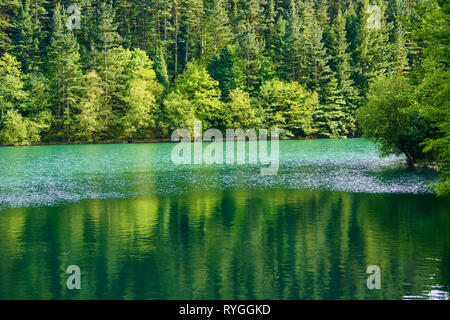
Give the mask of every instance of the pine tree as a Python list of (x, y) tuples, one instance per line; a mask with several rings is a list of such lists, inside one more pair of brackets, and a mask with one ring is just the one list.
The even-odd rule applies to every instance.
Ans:
[(242, 61), (239, 57), (236, 52), (236, 48), (230, 45), (228, 45), (222, 49), (219, 56), (214, 58), (210, 64), (208, 70), (212, 77), (219, 82), (219, 87), (221, 91), (223, 100), (227, 100), (231, 91), (237, 88), (245, 88), (245, 75), (242, 69), (243, 65)]
[(328, 62), (329, 58), (323, 40), (323, 30), (317, 20), (311, 3), (307, 2), (302, 14), (303, 21), (301, 30), (302, 32), (300, 45), (301, 49), (302, 60), (300, 62), (298, 73), (299, 82), (307, 87), (309, 90), (318, 91), (321, 101), (324, 101), (325, 87), (331, 76), (331, 71)]
[(318, 23), (320, 24), (322, 28), (324, 28), (328, 27), (330, 18), (328, 14), (329, 7), (328, 0), (317, 0), (316, 2), (315, 0), (316, 15)]
[(391, 69), (393, 73), (403, 73), (409, 70), (408, 49), (406, 45), (405, 35), (405, 31), (402, 25), (400, 23), (395, 29), (393, 42), (391, 47), (392, 49), (392, 60)]
[(156, 53), (155, 60), (155, 70), (158, 81), (167, 89), (170, 85), (169, 78), (167, 70), (167, 65), (164, 56), (164, 50), (163, 46), (159, 46)]
[(173, 0), (172, 6), (173, 28), (173, 41), (174, 45), (173, 50), (173, 55), (174, 59), (173, 66), (174, 64), (173, 71), (173, 75), (174, 79), (178, 74), (179, 54), (179, 31), (180, 27), (181, 5), (181, 0)]
[[(335, 95), (336, 99), (333, 103), (339, 105), (345, 116), (341, 121), (345, 132), (340, 132), (339, 135), (349, 134), (350, 135), (354, 134), (356, 129), (355, 124), (355, 110), (357, 105), (358, 99), (357, 91), (351, 78), (351, 58), (349, 50), (349, 45), (347, 39), (346, 24), (346, 20), (341, 11), (338, 11), (331, 30), (331, 43), (330, 47), (332, 59), (330, 61), (333, 73), (333, 78), (336, 78), (336, 89), (332, 87), (335, 86), (331, 80), (330, 91), (337, 90)], [(329, 97), (327, 101), (331, 101)]]
[(170, 19), (172, 15), (171, 10), (171, 1), (169, 0), (162, 0), (161, 6), (162, 8), (161, 12), (161, 16), (163, 27), (163, 32), (164, 54), (164, 59), (166, 63), (166, 70), (167, 68), (168, 53), (169, 37), (169, 33), (172, 29), (172, 26), (170, 22)]
[(34, 69), (39, 59), (38, 55), (39, 45), (38, 39), (33, 38), (35, 34), (34, 30), (34, 26), (32, 22), (32, 13), (30, 9), (30, 4), (29, 0), (25, 0), (19, 11), (19, 13), (16, 18), (16, 30), (14, 51), (17, 58), (21, 63), (23, 67), (23, 71), (26, 73)]
[(273, 39), (275, 35), (276, 31), (277, 14), (275, 6), (275, 0), (269, 0), (267, 4), (267, 7), (265, 11), (265, 23), (264, 21), (265, 29), (265, 36), (266, 52), (269, 56), (272, 52), (273, 44)]
[(209, 18), (209, 24), (211, 27), (211, 31), (214, 37), (214, 51), (215, 55), (218, 55), (222, 48), (231, 41), (232, 37), (230, 26), (230, 22), (227, 13), (225, 5), (225, 0), (215, 0)]
[(77, 105), (81, 90), (81, 81), (82, 75), (79, 63), (80, 57), (78, 52), (79, 47), (73, 32), (65, 27), (66, 18), (62, 6), (57, 4), (54, 11), (53, 18), (53, 31), (49, 48), (47, 69), (53, 84), (55, 95), (54, 100), (58, 106), (57, 111), (57, 117), (59, 119), (59, 128), (63, 130), (63, 136), (66, 142), (72, 137), (70, 135), (73, 128), (73, 115), (75, 106)]
[(391, 59), (390, 54), (389, 33), (391, 29), (391, 24), (387, 23), (385, 13), (386, 9), (386, 5), (383, 0), (377, 0), (376, 4), (380, 10), (380, 17), (379, 26), (370, 26), (370, 19), (376, 17), (374, 14), (369, 12), (370, 4), (369, 0), (364, 0), (361, 15), (358, 38), (357, 56), (358, 70), (358, 75), (356, 79), (356, 83), (359, 89), (361, 97), (365, 97), (368, 89), (370, 81), (386, 73), (390, 66)]
[[(282, 56), (282, 62), (280, 68), (282, 75), (289, 80), (296, 81), (299, 79), (301, 70), (300, 70), (302, 61), (304, 57), (301, 29), (299, 11), (295, 0), (291, 0), (290, 3), (287, 20), (287, 26), (285, 34), (286, 40), (284, 41), (284, 45), (281, 50), (286, 54)], [(280, 22), (279, 28), (282, 28), (281, 21)], [(280, 29), (280, 33), (284, 31)]]
[(257, 34), (260, 35), (263, 28), (262, 21), (262, 12), (263, 14), (262, 1), (260, 0), (246, 0), (248, 1), (244, 1), (244, 9), (242, 12), (243, 16), (244, 14), (246, 24), (247, 24), (254, 29)]
[(184, 34), (185, 38), (184, 41), (185, 49), (184, 53), (185, 55), (184, 60), (185, 66), (189, 60), (193, 57), (199, 57), (203, 53), (204, 37), (204, 25), (205, 14), (202, 0), (184, 0), (182, 2), (184, 11), (183, 18), (183, 23), (185, 31)]
[(11, 36), (14, 30), (14, 17), (20, 7), (20, 0), (11, 0), (9, 1), (2, 1), (0, 4), (0, 55), (12, 49), (12, 45)]
[(102, 51), (103, 61), (103, 69), (104, 91), (104, 108), (108, 110), (108, 76), (109, 72), (108, 69), (107, 56), (109, 51), (114, 48), (117, 47), (121, 40), (122, 40), (120, 36), (117, 32), (117, 25), (114, 21), (115, 13), (111, 3), (103, 2), (97, 12), (97, 22), (98, 24), (96, 32), (97, 44), (98, 51)]
[(255, 92), (261, 83), (260, 73), (263, 63), (262, 54), (264, 49), (264, 45), (256, 36), (254, 29), (248, 24), (247, 24), (244, 30), (239, 37), (239, 54), (243, 61), (247, 90), (251, 93)]

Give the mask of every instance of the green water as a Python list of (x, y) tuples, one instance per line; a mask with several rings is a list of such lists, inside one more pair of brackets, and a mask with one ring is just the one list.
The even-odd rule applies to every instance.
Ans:
[[(171, 162), (172, 143), (151, 144), (15, 147), (0, 148), (0, 299), (448, 299), (450, 290), (450, 227), (449, 200), (436, 198), (426, 186), (438, 178), (433, 171), (405, 169), (399, 157), (379, 158), (372, 144), (362, 139), (343, 140), (280, 141), (280, 166), (277, 176), (260, 176), (259, 165), (175, 165)], [(369, 290), (366, 285), (368, 265), (378, 265), (381, 269), (381, 290)], [(81, 269), (81, 290), (68, 290), (66, 268), (77, 264)]]

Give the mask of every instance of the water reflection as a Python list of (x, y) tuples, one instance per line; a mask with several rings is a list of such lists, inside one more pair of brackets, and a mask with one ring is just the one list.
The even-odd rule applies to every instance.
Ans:
[[(342, 192), (272, 189), (265, 191), (217, 191), (191, 192), (182, 196), (160, 195), (124, 199), (88, 200), (51, 207), (4, 209), (0, 214), (0, 299), (296, 299), (447, 299), (450, 288), (450, 218), (448, 214), (449, 200), (437, 199), (431, 195), (340, 193)], [(72, 292), (66, 288), (66, 267), (73, 264), (80, 265), (82, 272), (82, 290)], [(367, 290), (367, 265), (380, 265), (382, 273), (382, 290)]]

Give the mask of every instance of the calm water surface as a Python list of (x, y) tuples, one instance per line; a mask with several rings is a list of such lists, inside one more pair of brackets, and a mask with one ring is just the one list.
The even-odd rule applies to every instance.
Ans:
[[(72, 146), (0, 147), (0, 299), (450, 299), (450, 200), (436, 198), (426, 186), (438, 178), (433, 171), (405, 169), (399, 157), (379, 158), (371, 142), (361, 139), (342, 140), (280, 141), (280, 168), (277, 176), (260, 176), (260, 166), (246, 165), (174, 165), (171, 161), (172, 144), (94, 145)], [(367, 290), (366, 267), (379, 264), (382, 274), (382, 290)], [(70, 291), (66, 287), (68, 265), (80, 265), (82, 276), (82, 289)]]

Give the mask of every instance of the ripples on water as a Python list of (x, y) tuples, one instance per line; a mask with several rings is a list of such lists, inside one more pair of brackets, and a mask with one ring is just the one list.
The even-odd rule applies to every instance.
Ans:
[(42, 205), (51, 205), (64, 201), (78, 201), (84, 199), (110, 199), (149, 195), (180, 194), (195, 190), (225, 190), (281, 188), (294, 190), (311, 189), (367, 193), (406, 193), (417, 194), (432, 193), (428, 186), (437, 179), (436, 173), (429, 170), (407, 169), (401, 165), (403, 158), (394, 156), (379, 158), (373, 144), (363, 139), (350, 139), (346, 140), (324, 140), (280, 141), (280, 166), (277, 176), (261, 176), (259, 165), (174, 165), (171, 160), (172, 143), (140, 144), (47, 146), (0, 148), (0, 207), (16, 207)]
[[(276, 176), (261, 176), (259, 166), (243, 165), (173, 165), (170, 156), (174, 144), (166, 143), (153, 144), (58, 146), (0, 148), (0, 292), (1, 299), (448, 299), (450, 290), (450, 229), (449, 200), (434, 197), (426, 186), (438, 178), (434, 171), (405, 169), (401, 164), (402, 157), (379, 158), (371, 142), (361, 139), (343, 140), (280, 141), (280, 170)], [(67, 265), (78, 264), (82, 270), (82, 290), (71, 292), (65, 287)], [(379, 265), (382, 271), (382, 290), (367, 290), (367, 265)]]

